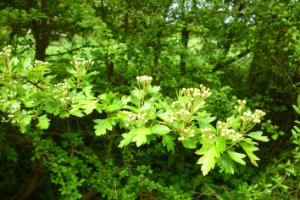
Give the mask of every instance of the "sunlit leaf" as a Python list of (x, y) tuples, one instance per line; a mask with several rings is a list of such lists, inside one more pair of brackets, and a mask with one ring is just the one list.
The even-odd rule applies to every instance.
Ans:
[(211, 147), (204, 152), (203, 151), (204, 155), (198, 160), (197, 164), (201, 164), (201, 170), (204, 176), (208, 174), (208, 172), (214, 168), (215, 167), (216, 159), (218, 156), (218, 152), (215, 146), (211, 146)]
[(258, 150), (258, 148), (253, 144), (242, 142), (239, 143), (240, 145), (243, 149), (247, 155), (250, 159), (251, 163), (256, 166), (258, 166), (256, 161), (259, 160), (260, 160), (253, 152)]
[(241, 164), (244, 165), (246, 164), (244, 160), (242, 159), (246, 157), (246, 155), (244, 154), (233, 151), (228, 150), (227, 153), (230, 157), (230, 158), (236, 162)]
[(112, 118), (108, 118), (104, 119), (97, 119), (93, 121), (97, 124), (93, 127), (95, 128), (95, 133), (97, 136), (104, 135), (106, 134), (107, 130), (112, 130), (112, 124), (113, 126), (115, 122), (114, 121)]
[(175, 139), (171, 136), (169, 135), (163, 135), (162, 142), (162, 143), (164, 147), (166, 146), (169, 152), (170, 151), (174, 151), (175, 144), (173, 140)]
[(264, 142), (268, 142), (269, 140), (267, 136), (262, 136), (262, 133), (264, 132), (258, 131), (256, 132), (252, 132), (248, 134), (248, 136), (256, 140), (263, 141)]
[(170, 130), (167, 126), (158, 124), (150, 128), (152, 133), (154, 133), (160, 135), (164, 135), (170, 132)]
[(50, 124), (50, 120), (48, 118), (46, 114), (44, 115), (43, 115), (39, 117), (38, 118), (38, 122), (37, 127), (39, 127), (41, 129), (48, 129)]
[(197, 145), (197, 141), (194, 139), (190, 138), (186, 138), (186, 139), (182, 141), (183, 146), (186, 148), (191, 149), (195, 149), (197, 147), (196, 143)]

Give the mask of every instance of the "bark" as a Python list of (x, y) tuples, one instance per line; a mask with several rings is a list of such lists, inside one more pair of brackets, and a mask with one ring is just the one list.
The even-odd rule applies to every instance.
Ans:
[(43, 159), (38, 159), (40, 160), (33, 161), (32, 166), (32, 174), (29, 178), (25, 186), (20, 193), (17, 198), (19, 200), (23, 200), (30, 199), (30, 198), (34, 193), (34, 192), (41, 184), (45, 173), (47, 172), (43, 165)]
[(180, 55), (180, 67), (179, 65), (180, 71), (182, 74), (186, 72), (186, 50), (187, 52), (189, 38), (190, 32), (187, 27), (186, 25), (182, 30), (181, 33), (181, 42), (184, 49), (182, 51)]
[(114, 63), (111, 61), (107, 61), (106, 66), (106, 68), (107, 78), (110, 83), (114, 74)]
[[(38, 21), (34, 21), (32, 24), (32, 32), (36, 43), (35, 48), (35, 59), (38, 60), (44, 61), (46, 56), (46, 50), (49, 45), (51, 36), (51, 28), (49, 23), (49, 19), (43, 18)], [(41, 9), (42, 11), (46, 10), (47, 6), (47, 1), (45, 0), (43, 0), (41, 5)]]
[(154, 72), (158, 72), (159, 59), (161, 51), (161, 42), (162, 34), (162, 30), (160, 29), (156, 35), (156, 39), (154, 49), (154, 61), (153, 66), (154, 64), (153, 68)]

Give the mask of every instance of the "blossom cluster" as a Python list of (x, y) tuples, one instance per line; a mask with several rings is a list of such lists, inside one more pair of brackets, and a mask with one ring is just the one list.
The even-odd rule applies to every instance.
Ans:
[(49, 64), (49, 62), (39, 61), (40, 60), (35, 60), (34, 65), (36, 66), (47, 67)]
[(243, 109), (244, 109), (246, 104), (246, 100), (238, 100), (238, 103), (239, 105), (235, 107), (237, 109), (238, 113), (241, 113)]
[(186, 128), (180, 131), (180, 137), (178, 137), (178, 140), (181, 141), (185, 140), (187, 138), (193, 138), (195, 135), (195, 130), (190, 127), (186, 127)]
[(192, 98), (198, 98), (203, 100), (210, 96), (211, 94), (210, 89), (206, 87), (201, 84), (200, 87), (201, 88), (183, 88), (180, 92), (181, 95), (184, 96), (188, 96)]
[(261, 121), (261, 119), (265, 114), (266, 113), (260, 110), (256, 109), (253, 114), (250, 110), (248, 110), (244, 112), (243, 113), (241, 117), (241, 119), (244, 123), (251, 122), (256, 123), (260, 123)]
[(57, 84), (56, 84), (53, 90), (54, 94), (55, 92), (54, 98), (56, 99), (60, 99), (58, 100), (62, 103), (61, 104), (65, 105), (70, 99), (70, 97), (68, 96), (71, 86), (70, 88), (69, 84), (65, 83), (59, 83)]
[(147, 116), (147, 114), (143, 112), (139, 113), (134, 113), (130, 111), (122, 111), (123, 113), (128, 115), (128, 117), (124, 119), (125, 123), (125, 126), (128, 127), (131, 123), (135, 122), (135, 124), (142, 125), (140, 124), (144, 124), (148, 121)]
[(153, 79), (151, 76), (144, 75), (142, 76), (137, 76), (136, 79), (139, 87), (143, 87), (141, 88), (145, 89), (150, 86)]
[(76, 57), (72, 62), (71, 60), (71, 64), (75, 66), (76, 71), (80, 71), (86, 69), (94, 64), (94, 61), (90, 60), (87, 60), (83, 58), (80, 58)]
[(8, 45), (9, 46), (4, 47), (2, 51), (1, 53), (0, 51), (0, 55), (2, 58), (2, 56), (6, 58), (10, 57), (11, 55), (12, 50), (12, 46)]
[(212, 131), (210, 128), (203, 128), (200, 130), (202, 135), (200, 136), (203, 138), (211, 139), (216, 137), (215, 133), (213, 132)]
[(236, 130), (231, 127), (232, 125), (232, 118), (227, 118), (226, 122), (217, 121), (217, 131), (218, 129), (221, 137), (232, 140), (234, 142), (235, 142), (243, 138), (243, 134), (242, 134), (237, 130)]
[(188, 109), (192, 112), (194, 112), (198, 110), (202, 104), (204, 100), (210, 96), (211, 94), (210, 89), (202, 85), (200, 85), (200, 88), (183, 88), (180, 92), (179, 94), (183, 97), (187, 97), (188, 98), (186, 104), (187, 109)]

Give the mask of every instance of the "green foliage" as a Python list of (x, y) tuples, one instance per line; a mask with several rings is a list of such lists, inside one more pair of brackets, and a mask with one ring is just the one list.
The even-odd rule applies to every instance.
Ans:
[[(175, 151), (176, 139), (187, 149), (199, 149), (195, 152), (201, 156), (197, 163), (201, 165), (202, 175), (207, 175), (217, 164), (225, 172), (234, 173), (235, 169), (234, 161), (241, 164), (245, 164), (244, 155), (235, 151), (240, 147), (245, 151), (252, 163), (256, 165), (257, 157), (252, 153), (258, 149), (253, 139), (266, 142), (267, 138), (260, 132), (249, 132), (265, 113), (257, 109), (253, 114), (250, 110), (244, 111), (245, 101), (238, 101), (237, 114), (232, 116), (225, 122), (218, 121), (216, 128), (210, 123), (216, 120), (205, 111), (205, 101), (211, 94), (210, 90), (201, 84), (199, 88), (184, 88), (179, 91), (176, 100), (164, 99), (159, 86), (151, 86), (152, 76), (137, 76), (137, 87), (132, 91), (130, 96), (122, 96), (112, 93), (106, 93), (96, 96), (93, 91), (92, 77), (96, 75), (95, 71), (89, 72), (92, 62), (77, 58), (67, 70), (71, 75), (61, 82), (55, 83), (54, 76), (49, 75), (50, 71), (49, 64), (39, 61), (33, 66), (28, 61), (24, 63), (15, 58), (11, 58), (9, 46), (1, 54), (2, 58), (1, 69), (1, 109), (8, 117), (6, 121), (19, 128), (22, 133), (33, 139), (35, 151), (35, 159), (45, 159), (45, 165), (51, 173), (51, 181), (60, 186), (60, 194), (66, 198), (77, 199), (83, 197), (78, 189), (85, 184), (93, 186), (93, 181), (86, 180), (90, 173), (99, 173), (97, 170), (104, 170), (101, 163), (91, 149), (84, 147), (84, 143), (78, 133), (67, 132), (64, 137), (68, 137), (60, 144), (52, 139), (43, 139), (43, 135), (51, 128), (52, 115), (68, 119), (73, 115), (80, 118), (91, 115), (95, 110), (99, 113), (105, 113), (106, 118), (94, 119), (95, 134), (99, 136), (105, 136), (119, 126), (125, 131), (118, 146), (122, 148), (135, 142), (137, 148), (145, 144), (160, 143), (170, 151)], [(145, 179), (140, 187), (146, 187), (148, 192), (160, 186), (150, 180)], [(92, 172), (87, 163), (97, 166), (96, 171)], [(108, 189), (99, 188), (101, 193)], [(92, 155), (93, 161), (89, 160)]]

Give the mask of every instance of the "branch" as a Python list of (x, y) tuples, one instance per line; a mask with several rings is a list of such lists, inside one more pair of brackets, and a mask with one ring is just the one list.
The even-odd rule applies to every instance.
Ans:
[(233, 58), (224, 62), (221, 62), (217, 63), (217, 65), (213, 68), (212, 72), (215, 72), (220, 70), (226, 67), (236, 61), (244, 57), (245, 56), (250, 53), (250, 50), (248, 50), (250, 49), (246, 50), (240, 53), (240, 54)]
[(54, 56), (58, 56), (71, 53), (78, 50), (85, 48), (96, 48), (100, 46), (92, 45), (87, 45), (89, 46), (84, 45), (84, 46), (73, 48), (75, 49), (71, 49), (64, 52), (54, 53), (56, 54), (49, 54), (45, 56), (47, 57)]

